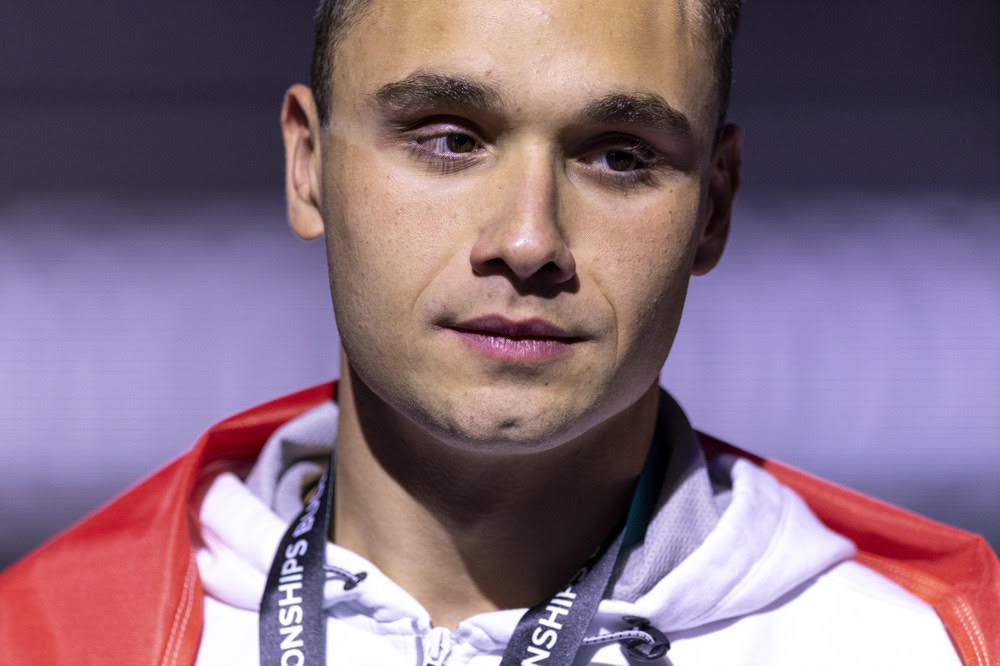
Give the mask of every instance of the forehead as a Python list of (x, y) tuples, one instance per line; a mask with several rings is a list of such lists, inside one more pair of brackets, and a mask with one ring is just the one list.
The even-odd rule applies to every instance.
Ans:
[(481, 79), (502, 92), (518, 107), (543, 114), (570, 108), (597, 93), (624, 91), (646, 92), (658, 95), (699, 123), (712, 121), (714, 71), (694, 13), (687, 0), (373, 0), (362, 18), (344, 37), (337, 51), (333, 85), (333, 104), (354, 102), (384, 84), (422, 72)]

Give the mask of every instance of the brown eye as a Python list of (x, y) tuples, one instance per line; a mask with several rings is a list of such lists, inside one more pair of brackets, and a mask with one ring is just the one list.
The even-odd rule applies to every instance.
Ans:
[(449, 152), (456, 153), (468, 153), (473, 151), (476, 146), (476, 142), (470, 135), (454, 133), (446, 136), (446, 147)]
[(625, 151), (608, 151), (605, 157), (607, 165), (612, 171), (627, 171), (636, 169), (640, 166), (637, 157), (632, 153)]

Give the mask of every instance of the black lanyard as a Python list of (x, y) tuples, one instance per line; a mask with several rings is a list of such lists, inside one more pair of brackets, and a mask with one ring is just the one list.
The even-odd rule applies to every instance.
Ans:
[[(261, 666), (326, 666), (326, 616), (323, 609), (325, 579), (325, 554), (332, 501), (332, 484), (329, 477), (335, 458), (331, 451), (330, 462), (312, 497), (284, 534), (272, 563), (260, 607), (259, 628), (260, 662)], [(643, 538), (660, 490), (666, 459), (661, 447), (664, 438), (658, 429), (637, 486), (624, 527), (590, 557), (567, 585), (552, 597), (527, 610), (518, 622), (502, 658), (501, 666), (520, 666), (525, 663), (541, 666), (570, 666), (583, 641), (584, 635), (603, 598), (620, 555)]]

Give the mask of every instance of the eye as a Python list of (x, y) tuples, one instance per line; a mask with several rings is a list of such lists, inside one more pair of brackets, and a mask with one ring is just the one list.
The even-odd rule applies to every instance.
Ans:
[(604, 161), (607, 167), (612, 171), (620, 172), (631, 171), (643, 167), (644, 165), (637, 155), (631, 152), (623, 150), (611, 150), (604, 153)]
[(458, 132), (450, 132), (446, 133), (426, 136), (418, 136), (414, 142), (424, 150), (441, 155), (460, 155), (472, 153), (482, 147), (480, 142), (470, 134)]
[(602, 147), (593, 150), (581, 160), (590, 167), (625, 175), (630, 172), (640, 171), (654, 167), (658, 162), (658, 158), (655, 152), (647, 146), (639, 143), (633, 143), (626, 145), (614, 145)]
[(457, 153), (465, 153), (470, 152), (476, 148), (477, 141), (467, 134), (449, 133), (445, 138), (445, 145), (450, 152)]
[(665, 163), (663, 155), (643, 141), (634, 137), (616, 135), (603, 138), (582, 151), (579, 161), (598, 181), (615, 189), (636, 187), (655, 184)]
[(422, 120), (407, 128), (402, 128), (399, 135), (403, 145), (414, 160), (434, 173), (445, 175), (459, 172), (481, 163), (489, 152), (489, 147), (478, 132), (466, 123), (449, 118)]

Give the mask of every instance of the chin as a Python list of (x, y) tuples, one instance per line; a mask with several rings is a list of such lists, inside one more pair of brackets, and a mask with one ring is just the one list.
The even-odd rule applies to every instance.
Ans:
[(487, 393), (460, 401), (446, 400), (436, 406), (424, 404), (417, 419), (431, 435), (450, 446), (464, 450), (502, 454), (520, 453), (529, 454), (544, 451), (558, 446), (585, 432), (590, 424), (592, 411), (573, 401), (546, 402), (522, 395), (512, 399)]

